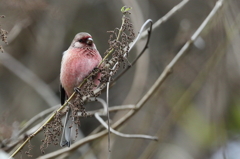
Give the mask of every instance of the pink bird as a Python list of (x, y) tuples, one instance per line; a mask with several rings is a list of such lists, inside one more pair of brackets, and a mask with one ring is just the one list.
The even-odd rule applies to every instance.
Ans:
[[(99, 53), (94, 43), (91, 35), (85, 32), (79, 32), (74, 38), (69, 48), (63, 54), (61, 65), (60, 80), (61, 102), (62, 106), (64, 103), (66, 98), (70, 97), (73, 92), (74, 92), (74, 88), (77, 88), (86, 76), (90, 74), (92, 70), (98, 66), (102, 59), (101, 55)], [(70, 110), (66, 113), (66, 117), (63, 130), (62, 137), (60, 144), (62, 146), (66, 146), (66, 144), (69, 148), (71, 144), (71, 130), (70, 125), (72, 125), (72, 119), (68, 119), (71, 113), (71, 109), (67, 109)], [(101, 78), (101, 74), (99, 72), (94, 80), (94, 84), (98, 86), (100, 82), (99, 79)], [(75, 99), (71, 100), (72, 101)]]

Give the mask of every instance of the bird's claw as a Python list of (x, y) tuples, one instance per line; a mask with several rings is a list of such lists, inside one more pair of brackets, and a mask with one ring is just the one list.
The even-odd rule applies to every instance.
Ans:
[(74, 91), (77, 93), (81, 94), (81, 92), (80, 88), (76, 87), (74, 87)]

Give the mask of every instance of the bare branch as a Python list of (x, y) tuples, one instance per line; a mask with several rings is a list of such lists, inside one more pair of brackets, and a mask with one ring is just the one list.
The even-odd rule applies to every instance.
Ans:
[[(103, 106), (105, 111), (104, 112), (107, 116), (107, 122), (108, 136), (108, 148), (109, 152), (111, 151), (110, 148), (110, 130), (111, 132), (110, 124), (109, 119), (110, 121), (109, 112), (109, 95), (110, 83), (109, 81), (111, 81), (111, 77), (109, 77), (109, 80), (107, 83), (107, 87), (106, 90), (107, 88), (106, 95), (106, 100), (107, 102), (105, 107), (105, 105), (104, 101), (101, 102)], [(94, 114), (96, 118), (98, 117), (95, 115), (99, 113), (97, 113), (96, 113)], [(103, 122), (105, 123), (104, 120)], [(106, 107), (106, 109), (104, 108)]]
[[(167, 21), (170, 17), (177, 13), (177, 11), (178, 11), (190, 0), (183, 0), (183, 1), (179, 3), (179, 4), (174, 7), (165, 15), (153, 24), (153, 31), (163, 23)], [(145, 30), (141, 36), (141, 39), (146, 37), (148, 34), (147, 30)]]
[(153, 140), (157, 141), (158, 139), (158, 137), (146, 135), (138, 134), (126, 134), (119, 132), (115, 130), (110, 127), (108, 127), (108, 126), (103, 120), (100, 116), (99, 113), (96, 113), (94, 114), (96, 118), (106, 129), (110, 129), (111, 132), (118, 136), (126, 138), (135, 138), (146, 139)]
[[(111, 112), (123, 110), (135, 109), (135, 105), (133, 105), (129, 104), (131, 105), (127, 105), (115, 106), (109, 107), (109, 112)], [(98, 112), (101, 113), (105, 110), (103, 109), (100, 109), (96, 110), (87, 112), (87, 116), (91, 116), (95, 114), (94, 113)], [(78, 115), (78, 116), (82, 116), (80, 112)]]

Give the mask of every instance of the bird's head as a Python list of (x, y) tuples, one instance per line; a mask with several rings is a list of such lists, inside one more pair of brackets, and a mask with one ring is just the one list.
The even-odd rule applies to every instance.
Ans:
[(87, 48), (85, 47), (91, 48), (95, 48), (96, 50), (96, 47), (94, 43), (91, 35), (85, 32), (81, 32), (77, 34), (73, 40), (71, 46), (69, 47), (78, 48)]

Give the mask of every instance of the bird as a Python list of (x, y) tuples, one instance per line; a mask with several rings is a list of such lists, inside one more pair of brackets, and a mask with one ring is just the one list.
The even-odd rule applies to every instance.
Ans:
[[(83, 32), (79, 32), (81, 33), (76, 34), (70, 46), (63, 54), (61, 63), (60, 76), (60, 91), (61, 105), (65, 104), (65, 100), (69, 98), (75, 90), (81, 83), (84, 79), (87, 76), (102, 62), (102, 58), (93, 41), (92, 37), (89, 33)], [(71, 143), (71, 133), (73, 120), (69, 118), (72, 112), (70, 106), (67, 110), (62, 135), (60, 142), (60, 146), (66, 146), (70, 147)], [(94, 79), (94, 83), (97, 87), (100, 84), (101, 74), (102, 73), (98, 73)], [(76, 97), (73, 97), (72, 101)]]

